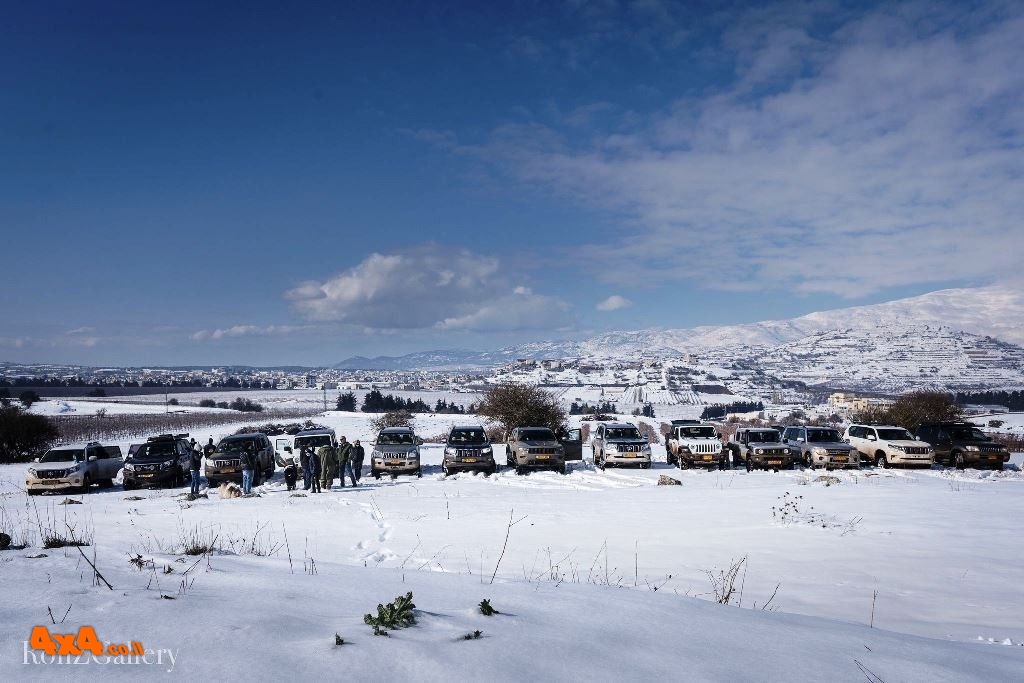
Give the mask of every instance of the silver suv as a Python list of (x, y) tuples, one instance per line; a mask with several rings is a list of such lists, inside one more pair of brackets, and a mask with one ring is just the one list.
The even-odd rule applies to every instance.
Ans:
[(421, 477), (421, 467), (419, 445), (423, 442), (415, 434), (411, 427), (392, 427), (383, 429), (378, 434), (371, 455), (371, 475), (378, 480), (382, 474), (390, 474), (393, 478), (399, 474), (411, 474)]
[(546, 427), (520, 427), (512, 430), (508, 435), (506, 441), (506, 462), (508, 467), (514, 467), (517, 474), (523, 474), (530, 470), (549, 469), (565, 474), (565, 448), (557, 439), (552, 430)]
[(842, 468), (860, 468), (860, 456), (856, 448), (845, 442), (839, 432), (834, 428), (811, 426), (790, 426), (785, 429), (783, 436), (784, 442), (798, 453), (798, 458), (809, 468), (823, 467), (827, 469)]
[(848, 426), (844, 434), (845, 440), (857, 449), (862, 460), (875, 464), (880, 467), (889, 467), (895, 465), (911, 465), (930, 468), (934, 459), (934, 451), (928, 443), (917, 439), (902, 427), (893, 426), (855, 425)]
[(26, 475), (26, 488), (29, 495), (39, 495), (45, 491), (66, 490), (77, 490), (88, 492), (94, 482), (105, 488), (113, 486), (113, 480), (121, 469), (124, 462), (120, 446), (103, 446), (96, 442), (90, 442), (84, 446), (74, 447), (64, 446), (50, 449), (27, 468)]
[(637, 466), (643, 469), (649, 468), (651, 463), (651, 446), (634, 424), (621, 422), (609, 422), (599, 424), (592, 439), (593, 456), (595, 465), (603, 469), (608, 465), (618, 466), (623, 465)]

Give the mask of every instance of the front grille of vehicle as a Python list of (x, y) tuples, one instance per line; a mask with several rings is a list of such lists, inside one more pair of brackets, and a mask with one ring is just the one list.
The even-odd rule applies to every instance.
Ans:
[(466, 457), (479, 457), (481, 454), (481, 450), (477, 449), (456, 449), (455, 453), (457, 457), (461, 458)]
[(828, 449), (828, 455), (833, 457), (838, 456), (849, 456), (850, 451), (845, 449)]
[(721, 449), (720, 445), (711, 443), (697, 443), (695, 444), (691, 444), (686, 446), (691, 453), (706, 454), (718, 453)]
[(135, 469), (140, 472), (153, 472), (159, 470), (159, 464), (143, 464), (141, 465), (136, 465)]
[(642, 444), (616, 444), (617, 450), (620, 452), (640, 452), (644, 449)]
[(766, 448), (762, 450), (765, 456), (779, 456), (783, 455), (783, 449), (779, 448)]
[(38, 471), (38, 477), (41, 479), (52, 479), (63, 478), (67, 476), (69, 472), (67, 469), (61, 469), (57, 470), (44, 470)]
[(910, 446), (904, 447), (904, 453), (912, 455), (923, 455), (928, 454), (928, 447)]
[(546, 447), (533, 447), (527, 449), (528, 454), (533, 455), (553, 455), (557, 452), (554, 448)]
[(214, 467), (238, 467), (241, 465), (241, 461), (238, 459), (230, 459), (226, 460), (214, 460)]
[(382, 452), (381, 457), (389, 459), (403, 459), (409, 457), (410, 454), (406, 452)]

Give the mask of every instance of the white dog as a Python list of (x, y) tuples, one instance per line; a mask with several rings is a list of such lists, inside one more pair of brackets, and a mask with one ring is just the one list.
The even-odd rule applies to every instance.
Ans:
[(242, 490), (240, 486), (231, 482), (226, 482), (219, 485), (218, 492), (220, 498), (226, 499), (242, 497)]

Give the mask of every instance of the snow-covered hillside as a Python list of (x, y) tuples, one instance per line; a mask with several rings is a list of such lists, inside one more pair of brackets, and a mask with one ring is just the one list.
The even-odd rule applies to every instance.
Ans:
[[(550, 473), (440, 476), (440, 446), (426, 444), (423, 479), (364, 480), (364, 486), (299, 497), (286, 491), (279, 473), (252, 498), (183, 500), (174, 489), (126, 493), (117, 488), (76, 497), (83, 505), (60, 505), (65, 495), (29, 499), (19, 488), (24, 466), (0, 466), (0, 519), (9, 534), (29, 548), (0, 552), (0, 578), (7, 589), (0, 607), (0, 679), (125, 678), (171, 669), (174, 679), (354, 675), (370, 680), (734, 680), (841, 681), (886, 680), (1010, 681), (1024, 672), (1024, 585), (1020, 581), (1019, 511), (1024, 501), (1020, 454), (1005, 473), (942, 470), (844, 472), (825, 482), (818, 472), (682, 472), (668, 467), (658, 445), (653, 470), (596, 470), (586, 461), (565, 476)], [(102, 639), (175, 650), (175, 664), (88, 666), (25, 664), (24, 642), (39, 623), (60, 634), (91, 624)], [(420, 611), (417, 626), (374, 638), (362, 615), (410, 590)], [(64, 522), (95, 537), (86, 554), (115, 589), (93, 585), (92, 572), (77, 549), (39, 549), (39, 525), (67, 530)], [(709, 576), (746, 557), (736, 606), (715, 605)], [(370, 415), (329, 412), (318, 419), (352, 439), (371, 440)], [(426, 415), (417, 417), (418, 433), (428, 438), (472, 417)], [(182, 544), (197, 536), (218, 546), (208, 560), (182, 555)], [(484, 618), (475, 608), (486, 597), (502, 614)], [(682, 486), (656, 486), (662, 473), (682, 480)], [(349, 643), (336, 648), (335, 632)], [(218, 426), (214, 438), (234, 429)], [(461, 639), (479, 629), (481, 639)]]

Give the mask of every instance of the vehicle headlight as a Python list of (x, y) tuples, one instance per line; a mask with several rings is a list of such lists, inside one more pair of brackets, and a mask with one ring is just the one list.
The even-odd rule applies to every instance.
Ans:
[(827, 455), (827, 449), (826, 449), (822, 447), (814, 447), (811, 452), (815, 455)]
[(455, 454), (455, 449), (450, 447), (446, 447), (444, 450), (444, 455), (447, 456), (451, 456)]
[(491, 446), (490, 446), (483, 448), (481, 452), (482, 455), (491, 455), (493, 454), (493, 450)]
[(35, 469), (30, 467), (26, 470), (31, 477), (36, 478), (38, 477), (37, 473)]
[(67, 469), (68, 474), (70, 474), (78, 471), (83, 468), (83, 463), (76, 463)]
[(606, 444), (606, 450), (612, 452), (616, 452), (619, 450), (617, 445), (613, 443), (610, 443)]
[(904, 453), (905, 449), (903, 446), (895, 444), (888, 444), (889, 447)]
[(790, 454), (790, 450), (788, 448), (784, 448), (782, 451), (783, 454), (786, 455)]
[(642, 447), (642, 452), (649, 453), (651, 452), (651, 447), (648, 443)]
[(168, 469), (174, 466), (174, 464), (175, 464), (173, 460), (168, 460), (161, 463), (161, 467), (165, 469)]
[(976, 452), (980, 450), (981, 449), (977, 446), (970, 445), (966, 446), (966, 450), (972, 452)]
[(419, 459), (420, 455), (419, 452), (414, 450), (409, 453), (409, 458), (415, 459)]
[(764, 453), (764, 450), (761, 448), (757, 448), (753, 451), (756, 455), (760, 455)]
[(130, 463), (125, 463), (123, 467), (123, 469), (127, 472), (129, 472), (134, 471), (135, 467), (134, 464)]

